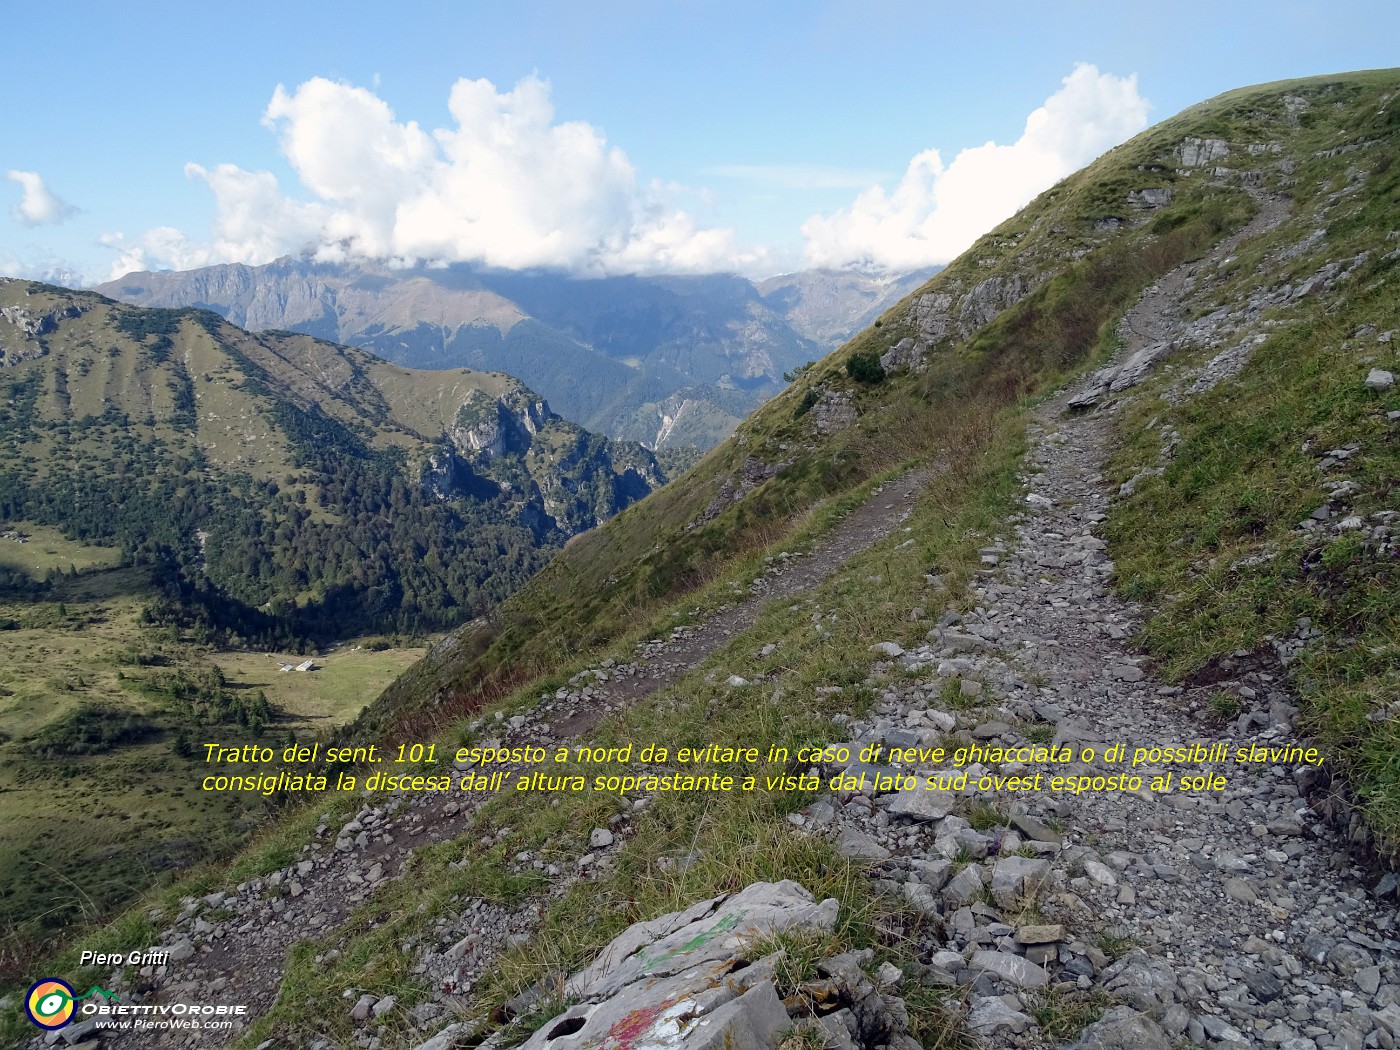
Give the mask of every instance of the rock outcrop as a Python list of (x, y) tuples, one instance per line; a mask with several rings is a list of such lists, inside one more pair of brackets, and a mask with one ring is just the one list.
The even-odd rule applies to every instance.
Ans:
[(636, 443), (615, 441), (592, 434), (554, 414), (543, 398), (516, 383), (497, 397), (480, 389), (471, 391), (446, 429), (440, 446), (424, 460), (420, 482), (441, 499), (463, 494), (479, 497), (501, 495), (517, 504), (520, 520), (539, 536), (551, 533), (572, 536), (594, 527), (666, 482), (666, 477), (652, 453)]
[[(919, 1045), (906, 1034), (907, 1016), (901, 1000), (880, 990), (881, 979), (864, 971), (872, 953), (843, 953), (818, 962), (807, 977), (783, 977), (785, 950), (759, 951), (758, 944), (780, 942), (784, 934), (831, 932), (838, 918), (837, 900), (816, 901), (800, 884), (786, 882), (755, 883), (734, 894), (702, 901), (684, 910), (635, 924), (612, 941), (589, 966), (568, 978), (563, 993), (577, 1002), (539, 1027), (522, 1046), (522, 1050), (585, 1050), (602, 1046), (672, 1048), (679, 1050), (775, 1050), (789, 1033), (811, 1027), (826, 1046), (849, 1048), (881, 1047), (915, 1050)], [(487, 1047), (506, 1046), (516, 1034), (505, 1028), (483, 1044)], [(417, 1050), (431, 1050), (432, 1039)]]
[(12, 366), (44, 356), (49, 352), (42, 338), (56, 331), (60, 321), (81, 316), (81, 307), (75, 303), (68, 303), (49, 310), (36, 311), (24, 306), (0, 307), (0, 367)]

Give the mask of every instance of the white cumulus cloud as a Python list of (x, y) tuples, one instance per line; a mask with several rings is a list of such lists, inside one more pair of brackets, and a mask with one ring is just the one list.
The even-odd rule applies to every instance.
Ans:
[(60, 224), (76, 213), (77, 209), (51, 191), (37, 172), (14, 170), (8, 170), (7, 178), (21, 186), (24, 192), (21, 202), (11, 208), (11, 216), (19, 223), (29, 226)]
[(118, 231), (102, 234), (100, 243), (117, 253), (106, 279), (113, 280), (135, 271), (164, 268), (182, 270), (229, 262), (261, 265), (280, 257), (312, 248), (320, 240), (330, 210), (324, 206), (293, 201), (281, 193), (275, 176), (268, 172), (250, 172), (228, 163), (209, 169), (191, 162), (185, 166), (186, 177), (206, 183), (214, 194), (217, 213), (209, 241), (194, 240), (178, 228), (167, 226), (152, 228), (134, 238)]
[(117, 253), (106, 279), (114, 280), (131, 272), (158, 269), (191, 269), (216, 263), (240, 260), (217, 256), (210, 246), (192, 241), (184, 232), (175, 227), (163, 226), (148, 230), (134, 239), (121, 232), (103, 233), (98, 242)]
[(214, 241), (208, 251), (211, 256), (221, 259), (234, 259), (256, 265), (267, 262), (312, 243), (320, 236), (329, 218), (329, 209), (321, 204), (292, 201), (281, 193), (275, 176), (268, 172), (249, 172), (231, 164), (222, 164), (209, 169), (191, 162), (185, 166), (186, 177), (205, 182), (213, 192), (216, 200), (217, 216), (213, 229)]
[(70, 262), (55, 255), (47, 254), (40, 258), (25, 259), (0, 251), (0, 277), (12, 277), (71, 287), (79, 287), (83, 277)]
[(802, 225), (808, 265), (830, 267), (855, 266), (899, 271), (948, 262), (1042, 191), (1146, 126), (1149, 103), (1138, 94), (1136, 75), (1122, 77), (1101, 73), (1094, 65), (1080, 64), (1062, 82), (1062, 86), (1028, 117), (1021, 137), (1011, 145), (986, 144), (963, 150), (946, 166), (936, 148), (923, 151), (912, 159), (899, 185), (890, 193), (877, 184), (864, 189), (849, 206), (831, 214), (813, 216)]
[(250, 172), (233, 165), (186, 165), (186, 175), (209, 183), (218, 209), (210, 243), (197, 246), (170, 230), (151, 231), (133, 241), (114, 237), (109, 245), (120, 252), (115, 269), (132, 264), (184, 267), (226, 261), (264, 263), (281, 255), (309, 250), (327, 262), (363, 257), (397, 264), (471, 262), (506, 268), (551, 267), (582, 273), (717, 271), (756, 261), (735, 248), (732, 231), (705, 228), (675, 204), (677, 189), (656, 183), (642, 186), (626, 155), (588, 122), (556, 122), (547, 82), (528, 76), (506, 92), (486, 80), (458, 79), (449, 95), (450, 126), (425, 131), (416, 121), (403, 121), (371, 90), (318, 77), (290, 90), (279, 84), (263, 116), (309, 199), (300, 202), (284, 194), (271, 172)]

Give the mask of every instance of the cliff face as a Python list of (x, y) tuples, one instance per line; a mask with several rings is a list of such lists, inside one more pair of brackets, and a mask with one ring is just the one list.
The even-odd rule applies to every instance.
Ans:
[(48, 310), (36, 310), (24, 305), (0, 306), (0, 319), (9, 329), (0, 327), (0, 367), (13, 366), (45, 355), (49, 352), (43, 338), (57, 330), (59, 321), (81, 315), (81, 307), (75, 303), (67, 303)]
[(506, 394), (495, 396), (479, 390), (469, 394), (444, 432), (442, 446), (426, 461), (423, 481), (440, 499), (478, 490), (486, 482), (517, 505), (520, 521), (542, 538), (553, 532), (568, 538), (599, 524), (666, 482), (665, 476), (652, 453), (636, 443), (613, 441), (590, 433), (556, 415), (542, 398), (515, 384)]
[(551, 419), (557, 419), (544, 400), (525, 397), (518, 391), (504, 397), (493, 398), (481, 391), (474, 391), (458, 410), (454, 423), (447, 431), (448, 440), (463, 455), (485, 465), (509, 453), (522, 454), (530, 448), (532, 440)]

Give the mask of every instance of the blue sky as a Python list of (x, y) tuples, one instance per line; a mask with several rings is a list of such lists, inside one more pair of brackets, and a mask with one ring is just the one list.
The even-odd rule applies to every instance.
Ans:
[[(0, 272), (104, 280), (126, 267), (174, 268), (230, 260), (261, 262), (287, 251), (316, 250), (324, 257), (559, 266), (580, 273), (721, 269), (763, 274), (815, 264), (899, 267), (939, 261), (1045, 185), (1141, 128), (1221, 91), (1266, 80), (1399, 64), (1400, 5), (1389, 3), (1098, 3), (714, 2), (318, 3), (90, 3), (4, 6), (7, 51), (0, 69)], [(1044, 106), (1043, 129), (1027, 136), (1027, 117)]]

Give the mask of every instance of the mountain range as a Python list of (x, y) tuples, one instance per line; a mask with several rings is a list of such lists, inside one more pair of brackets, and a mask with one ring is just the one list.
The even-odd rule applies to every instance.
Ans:
[(130, 308), (96, 294), (8, 279), (0, 283), (0, 375), (7, 396), (0, 410), (0, 520), (54, 524), (74, 539), (120, 547), (128, 559), (160, 564), (179, 579), (205, 615), (245, 638), (310, 632), (320, 638), (360, 630), (436, 628), (460, 621), (508, 594), (570, 537), (597, 524), (666, 481), (654, 455), (639, 445), (595, 435), (553, 413), (545, 400), (508, 375), (462, 369), (424, 371), (401, 367), (366, 352), (288, 331), (253, 335), (208, 310)]
[(209, 309), (250, 330), (291, 330), (363, 348), (398, 364), (427, 369), (463, 367), (509, 373), (540, 393), (565, 417), (591, 430), (656, 448), (687, 446), (706, 449), (732, 432), (739, 420), (786, 385), (784, 375), (833, 349), (926, 279), (929, 271), (886, 277), (843, 271), (802, 271), (755, 283), (734, 275), (629, 277), (583, 280), (549, 272), (484, 271), (465, 266), (403, 270), (374, 265), (324, 265), (305, 258), (287, 258), (263, 266), (221, 265), (188, 271), (129, 274), (96, 290), (133, 305)]

